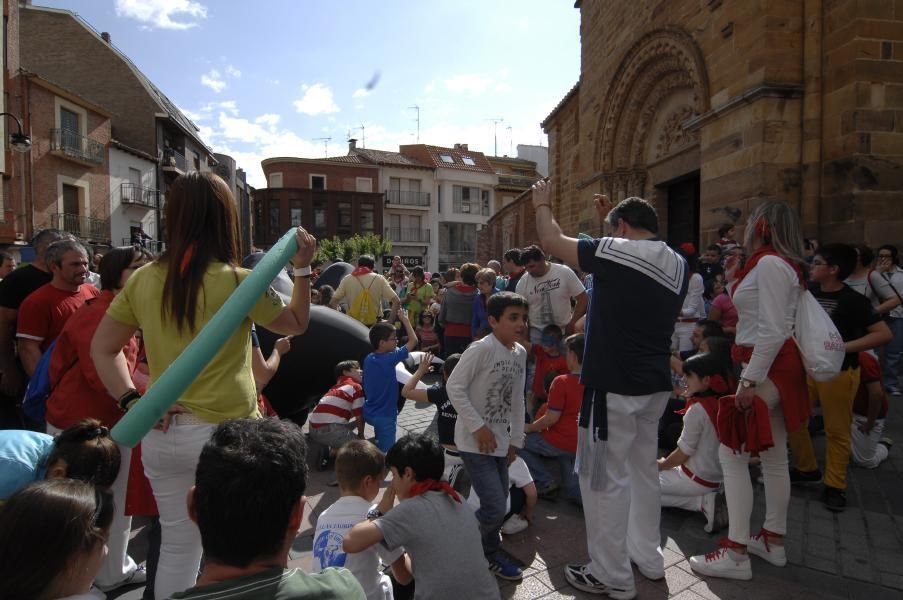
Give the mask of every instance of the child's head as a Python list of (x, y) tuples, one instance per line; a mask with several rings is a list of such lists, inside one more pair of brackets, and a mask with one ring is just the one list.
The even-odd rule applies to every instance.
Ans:
[(334, 369), (334, 375), (336, 380), (337, 380), (343, 377), (350, 377), (360, 384), (362, 378), (362, 371), (359, 362), (354, 360), (347, 360), (338, 363)]
[(563, 337), (563, 333), (560, 327), (555, 324), (551, 324), (543, 327), (541, 334), (541, 345), (546, 354), (553, 356), (558, 356), (560, 349), (561, 341)]
[(691, 335), (691, 340), (692, 346), (699, 351), (702, 341), (706, 338), (711, 337), (724, 337), (725, 335), (722, 327), (719, 322), (706, 319), (703, 319), (697, 322)]
[(447, 381), (452, 373), (454, 368), (458, 363), (462, 355), (460, 353), (456, 353), (448, 356), (442, 366), (442, 373), (445, 381)]
[(419, 434), (405, 435), (395, 443), (386, 455), (385, 464), (393, 473), (393, 486), (399, 498), (403, 500), (409, 496), (409, 490), (414, 483), (430, 479), (440, 481), (444, 468), (444, 454), (442, 448), (435, 439), (427, 435)]
[(495, 287), (497, 273), (493, 269), (487, 268), (483, 268), (478, 271), (475, 277), (478, 289), (482, 294), (486, 295), (490, 294)]
[(389, 352), (395, 349), (397, 345), (397, 333), (395, 328), (392, 324), (385, 322), (376, 322), (369, 330), (369, 338), (375, 353), (382, 353)]
[(109, 430), (96, 419), (84, 419), (57, 434), (46, 463), (47, 478), (67, 478), (85, 481), (102, 488), (109, 488), (117, 477), (120, 467), (120, 451), (110, 435)]
[(371, 502), (376, 496), (380, 488), (380, 484), (385, 475), (385, 456), (375, 445), (368, 441), (356, 439), (348, 442), (340, 448), (336, 456), (335, 469), (338, 484), (343, 495), (357, 495)]
[(710, 353), (701, 353), (693, 356), (684, 361), (683, 366), (684, 379), (688, 397), (710, 389), (719, 393), (727, 393), (726, 384), (727, 378), (722, 361), (716, 356)]
[(472, 286), (476, 286), (477, 282), (476, 278), (477, 274), (480, 270), (480, 266), (475, 263), (466, 263), (461, 267), (460, 274), (460, 279), (465, 285)]
[(820, 283), (842, 281), (851, 275), (856, 266), (858, 257), (854, 248), (846, 244), (834, 243), (819, 247), (811, 263), (810, 278), (813, 282)]
[(506, 346), (510, 346), (522, 336), (525, 330), (528, 311), (528, 304), (524, 297), (512, 292), (500, 292), (491, 296), (487, 302), (488, 321), (497, 339)]
[(432, 312), (426, 311), (420, 314), (419, 321), (420, 326), (426, 329), (432, 329), (434, 322), (434, 318)]
[(585, 344), (585, 336), (581, 332), (570, 336), (565, 339), (565, 345), (567, 349), (566, 356), (568, 367), (571, 371), (579, 371), (582, 366)]

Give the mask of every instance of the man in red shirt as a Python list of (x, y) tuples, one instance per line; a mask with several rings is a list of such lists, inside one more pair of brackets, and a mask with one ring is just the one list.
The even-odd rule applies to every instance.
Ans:
[(578, 417), (584, 394), (584, 387), (579, 380), (582, 364), (585, 340), (583, 334), (573, 334), (565, 340), (567, 351), (566, 358), (570, 373), (556, 377), (551, 386), (545, 414), (525, 426), (526, 437), (523, 448), (517, 451), (527, 464), (540, 496), (552, 497), (559, 487), (544, 468), (542, 457), (558, 458), (561, 474), (561, 485), (567, 498), (581, 503), (579, 481), (574, 471), (578, 435), (577, 431)]
[(86, 249), (77, 241), (68, 239), (55, 242), (48, 247), (45, 253), (45, 260), (52, 274), (51, 282), (39, 288), (24, 300), (19, 309), (17, 323), (17, 335), (19, 355), (26, 373), (31, 376), (44, 352), (60, 333), (69, 317), (88, 300), (101, 294), (93, 285), (86, 284), (88, 273), (88, 261)]

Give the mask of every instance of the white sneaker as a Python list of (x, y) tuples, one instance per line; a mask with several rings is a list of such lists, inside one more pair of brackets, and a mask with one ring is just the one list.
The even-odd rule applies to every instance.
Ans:
[(763, 529), (757, 534), (749, 539), (747, 543), (747, 549), (749, 553), (755, 555), (776, 566), (783, 567), (787, 562), (785, 549), (782, 544), (769, 543), (768, 539), (769, 533)]
[(501, 527), (501, 533), (508, 535), (512, 535), (520, 532), (524, 530), (529, 526), (529, 522), (518, 514), (514, 514), (506, 520)]
[(727, 548), (721, 547), (716, 550), (703, 555), (694, 556), (689, 559), (690, 568), (700, 574), (708, 576), (740, 580), (750, 580), (752, 576), (750, 561), (748, 556), (730, 552)]

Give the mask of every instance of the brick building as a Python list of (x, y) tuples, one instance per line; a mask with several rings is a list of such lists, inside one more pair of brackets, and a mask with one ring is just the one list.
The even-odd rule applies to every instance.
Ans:
[(277, 241), (288, 229), (299, 225), (303, 226), (319, 239), (330, 238), (334, 236), (347, 237), (357, 234), (381, 233), (383, 227), (382, 212), (384, 195), (373, 191), (378, 184), (379, 167), (365, 163), (361, 158), (353, 155), (319, 159), (282, 157), (265, 159), (261, 164), (269, 186), (254, 191), (254, 246), (267, 248)]
[(637, 194), (656, 203), (665, 236), (672, 242), (709, 242), (723, 222), (744, 223), (750, 208), (765, 199), (783, 199), (799, 209), (805, 235), (825, 240), (864, 240), (869, 243), (900, 242), (903, 229), (903, 12), (903, 3), (880, 0), (769, 2), (726, 2), (722, 0), (623, 0), (598, 2), (576, 1), (581, 14), (581, 78), (542, 124), (549, 137), (554, 212), (567, 232), (599, 231), (591, 203), (593, 193), (605, 192), (617, 200)]

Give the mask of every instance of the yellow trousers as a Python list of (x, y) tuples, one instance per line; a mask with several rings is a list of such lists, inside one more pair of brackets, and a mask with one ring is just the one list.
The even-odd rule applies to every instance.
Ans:
[[(860, 372), (859, 367), (842, 371), (837, 377), (825, 382), (820, 382), (808, 378), (809, 401), (814, 405), (817, 400), (821, 404), (826, 438), (826, 452), (824, 481), (826, 485), (839, 489), (847, 489), (846, 479), (847, 469), (850, 458), (851, 442), (852, 405), (860, 382)], [(789, 443), (797, 469), (801, 471), (815, 471), (818, 467), (815, 454), (808, 428), (803, 427), (788, 435)]]

